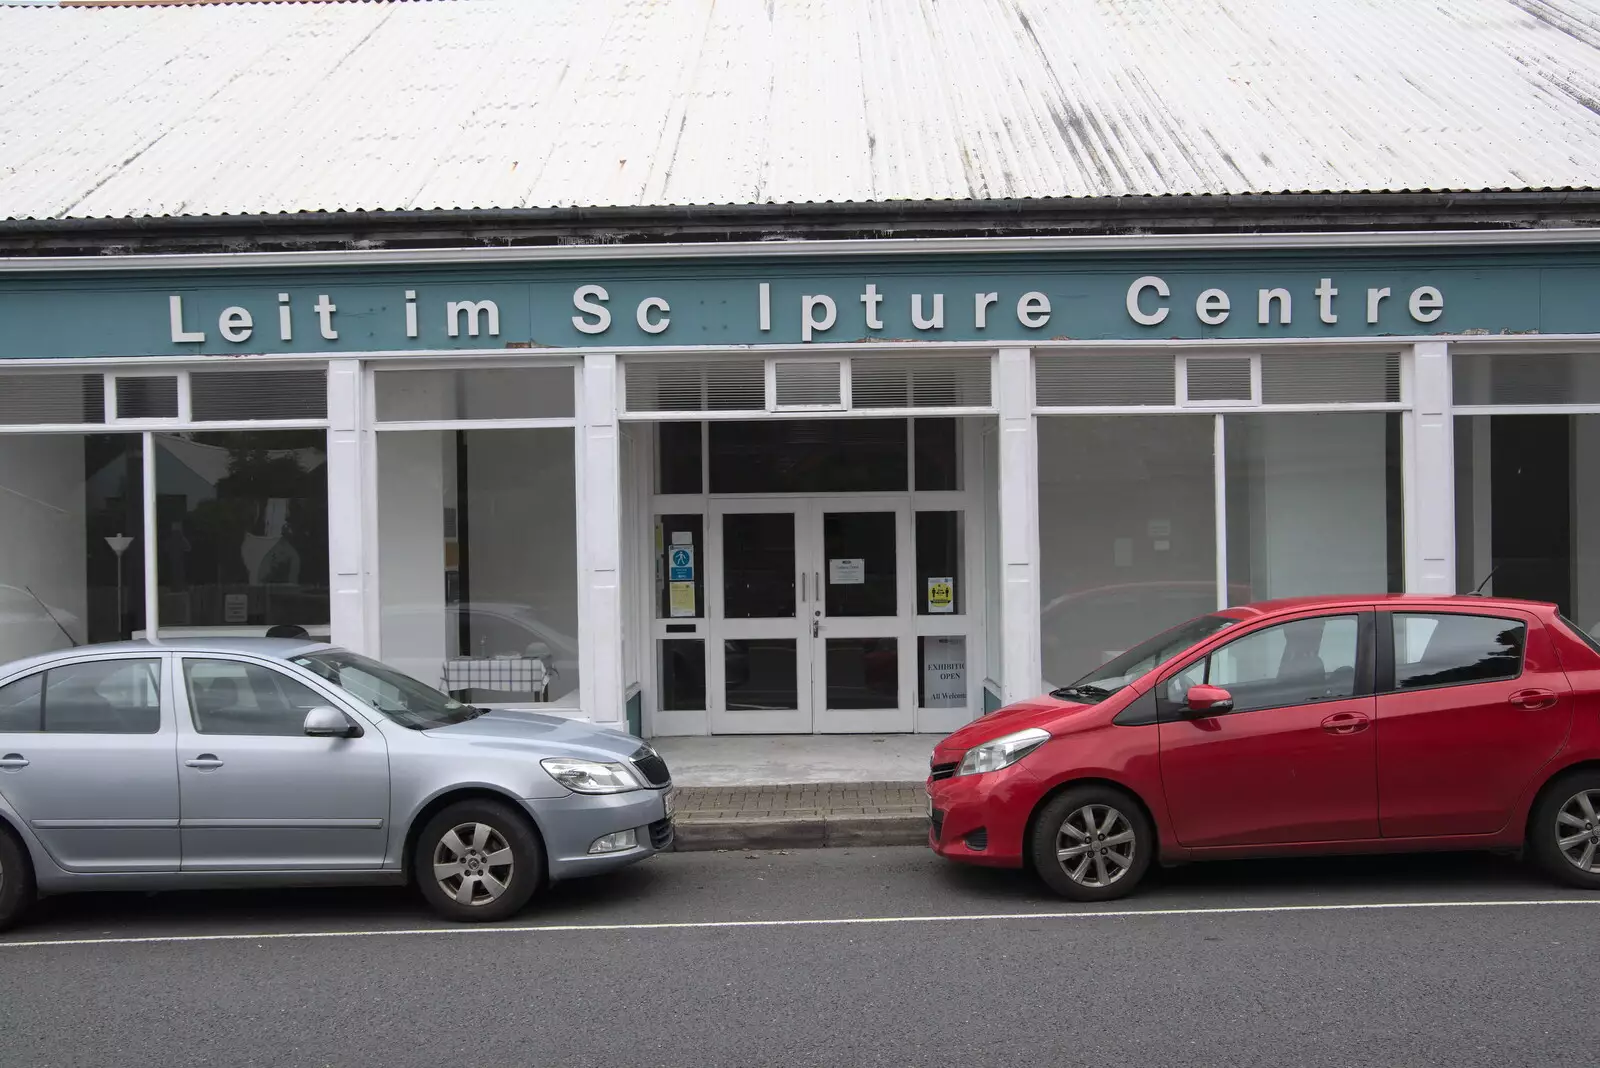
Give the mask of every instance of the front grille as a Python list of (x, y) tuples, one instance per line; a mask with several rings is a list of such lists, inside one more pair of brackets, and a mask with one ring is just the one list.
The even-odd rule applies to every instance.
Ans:
[(633, 753), (630, 759), (649, 785), (653, 787), (660, 787), (669, 785), (671, 781), (670, 772), (664, 760), (650, 746), (643, 746)]
[(669, 817), (650, 824), (648, 830), (652, 847), (658, 850), (666, 849), (672, 843), (674, 836), (673, 820)]
[(952, 762), (949, 763), (931, 765), (930, 780), (936, 781), (953, 777), (958, 767), (958, 763)]
[(967, 848), (972, 851), (983, 851), (987, 849), (987, 828), (979, 828), (965, 836), (964, 841)]
[(945, 815), (942, 811), (935, 809), (930, 814), (932, 831), (934, 840), (938, 842), (942, 840), (942, 826), (944, 821)]

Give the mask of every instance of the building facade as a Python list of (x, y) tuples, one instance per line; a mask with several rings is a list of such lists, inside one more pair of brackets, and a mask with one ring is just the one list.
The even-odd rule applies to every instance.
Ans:
[(1600, 616), (1600, 230), (1529, 230), (874, 240), (18, 258), (0, 260), (0, 660), (80, 641), (297, 628), (381, 658), (478, 703), (550, 710), (651, 734), (946, 732), (996, 706), (1070, 681), (1156, 630), (1225, 605), (1299, 594), (1484, 591), (1554, 601), (1586, 628)]

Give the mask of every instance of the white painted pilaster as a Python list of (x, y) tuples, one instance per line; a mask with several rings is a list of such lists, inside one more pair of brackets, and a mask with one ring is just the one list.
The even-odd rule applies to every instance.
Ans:
[(1417, 593), (1456, 593), (1453, 415), (1449, 346), (1443, 342), (1423, 342), (1414, 346), (1409, 377), (1411, 410), (1405, 414), (1403, 459), (1406, 529), (1406, 591)]
[(331, 641), (359, 653), (376, 650), (375, 634), (367, 634), (365, 603), (369, 573), (377, 564), (366, 559), (364, 454), (362, 425), (364, 392), (361, 361), (354, 359), (330, 360), (327, 381), (328, 434), (327, 439), (327, 470)]
[(1000, 349), (996, 370), (999, 417), (998, 489), (1001, 562), (1002, 633), (1000, 675), (1004, 699), (1007, 703), (1036, 695), (1042, 686), (1040, 611), (1038, 565), (1040, 534), (1038, 527), (1038, 466), (1033, 367), (1030, 348)]
[(617, 724), (625, 719), (625, 685), (622, 635), (623, 603), (620, 582), (622, 535), (620, 496), (621, 469), (617, 417), (617, 360), (614, 354), (586, 354), (581, 372), (578, 466), (579, 616), (580, 646), (580, 706), (585, 717), (597, 723)]

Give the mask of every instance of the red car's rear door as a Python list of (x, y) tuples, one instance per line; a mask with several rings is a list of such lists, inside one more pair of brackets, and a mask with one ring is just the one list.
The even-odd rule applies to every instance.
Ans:
[(1545, 627), (1534, 614), (1496, 607), (1475, 613), (1469, 608), (1379, 612), (1378, 621), (1377, 753), (1380, 824), (1385, 838), (1490, 833), (1503, 828), (1519, 795), (1564, 743), (1570, 729), (1573, 704), (1570, 686)]

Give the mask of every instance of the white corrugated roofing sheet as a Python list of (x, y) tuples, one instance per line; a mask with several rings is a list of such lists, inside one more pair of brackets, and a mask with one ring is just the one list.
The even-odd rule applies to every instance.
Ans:
[(405, 3), (300, 3), (100, 8), (0, 7), (0, 218), (86, 218), (356, 210), (642, 206), (1332, 191), (1527, 189), (1600, 186), (1600, 0), (496, 0), (437, 0)]

